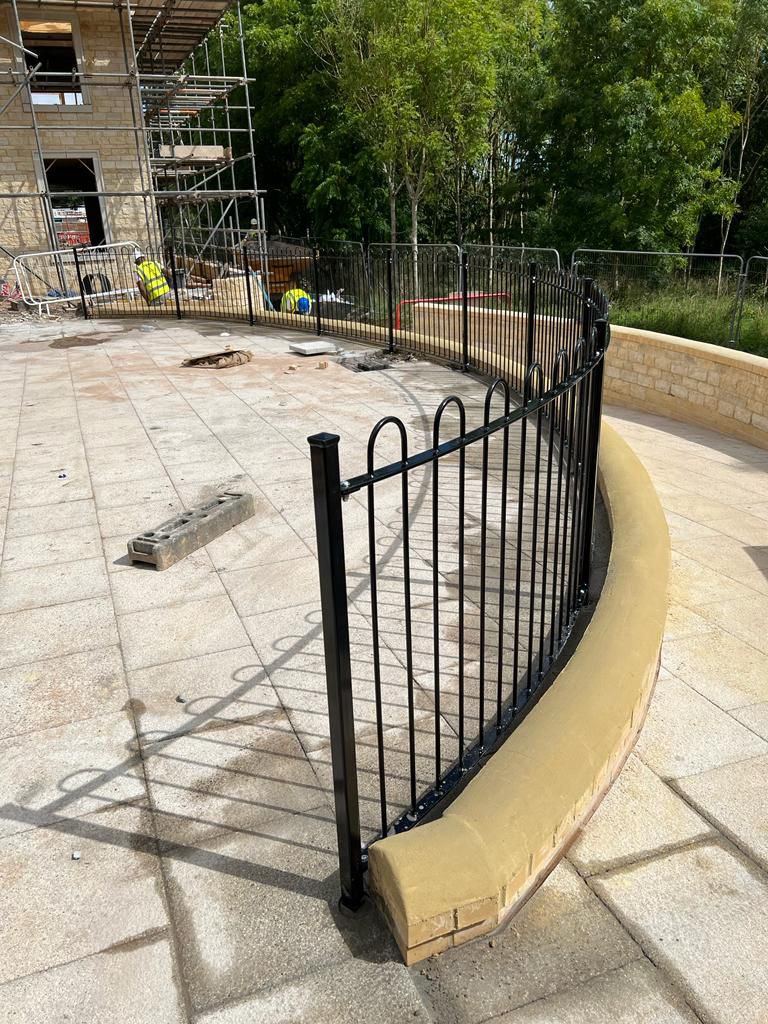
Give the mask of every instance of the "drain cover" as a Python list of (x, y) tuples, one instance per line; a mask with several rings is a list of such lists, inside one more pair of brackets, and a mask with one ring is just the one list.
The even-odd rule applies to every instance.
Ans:
[(255, 511), (253, 496), (249, 494), (225, 492), (198, 507), (178, 515), (152, 530), (145, 531), (128, 542), (128, 554), (132, 562), (142, 562), (155, 565), (158, 570), (166, 569), (184, 557), (252, 516)]

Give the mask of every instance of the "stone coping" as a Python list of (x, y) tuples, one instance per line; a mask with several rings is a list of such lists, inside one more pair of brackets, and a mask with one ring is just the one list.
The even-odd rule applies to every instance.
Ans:
[(600, 459), (600, 488), (608, 511), (613, 540), (606, 580), (593, 616), (581, 640), (556, 681), (522, 723), (439, 819), (402, 834), (382, 839), (370, 848), (370, 887), (389, 922), (406, 963), (410, 964), (497, 928), (521, 906), (552, 870), (580, 828), (585, 824), (621, 768), (641, 728), (657, 674), (666, 617), (670, 551), (667, 524), (655, 490), (639, 459), (613, 429), (604, 423)]
[(768, 359), (740, 351), (650, 331), (613, 325), (606, 365), (604, 398), (606, 402), (661, 415), (680, 421), (712, 429), (763, 448), (768, 448)]

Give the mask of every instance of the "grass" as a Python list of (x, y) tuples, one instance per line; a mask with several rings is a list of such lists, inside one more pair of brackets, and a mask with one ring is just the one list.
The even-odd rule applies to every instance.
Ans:
[[(728, 347), (731, 339), (731, 324), (734, 300), (732, 296), (720, 298), (702, 293), (691, 294), (683, 291), (665, 291), (647, 295), (633, 295), (616, 298), (611, 307), (611, 321), (618, 325), (650, 330), (717, 345)], [(768, 305), (747, 300), (744, 305), (738, 349), (768, 358)]]

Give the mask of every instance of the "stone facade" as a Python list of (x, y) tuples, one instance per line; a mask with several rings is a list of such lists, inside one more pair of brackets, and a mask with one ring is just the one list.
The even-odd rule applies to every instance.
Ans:
[[(137, 89), (126, 79), (109, 79), (118, 85), (85, 84), (82, 105), (67, 107), (35, 107), (44, 158), (57, 157), (93, 159), (100, 190), (139, 192), (150, 181), (144, 153), (143, 135), (130, 131), (88, 131), (88, 127), (106, 126), (132, 128), (132, 101), (140, 126), (142, 122)], [(81, 60), (80, 71), (91, 75), (119, 75), (128, 71), (122, 41), (119, 11), (77, 9), (73, 7), (20, 9), (20, 17), (70, 21)], [(40, 190), (40, 172), (30, 110), (24, 90), (4, 114), (4, 127), (0, 125), (0, 192), (30, 192)], [(0, 237), (4, 246), (17, 253), (51, 249), (50, 241), (45, 225), (41, 201), (35, 197), (11, 200), (0, 198)], [(154, 231), (152, 203), (137, 196), (102, 198), (102, 214), (108, 242), (129, 240), (148, 244), (147, 214)], [(14, 50), (0, 42), (0, 107), (9, 99), (15, 89), (9, 71), (23, 67)], [(9, 7), (0, 14), (0, 35), (16, 38), (15, 25)], [(131, 47), (128, 26), (124, 22), (127, 47)], [(27, 130), (11, 130), (12, 125), (28, 126)]]

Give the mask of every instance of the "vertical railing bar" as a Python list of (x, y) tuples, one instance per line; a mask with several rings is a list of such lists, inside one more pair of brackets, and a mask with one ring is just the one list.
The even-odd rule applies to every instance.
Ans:
[[(402, 475), (402, 514), (404, 597), (407, 687), (409, 733), (409, 764), (411, 809), (415, 811), (417, 799), (417, 793), (415, 737), (414, 684), (412, 630), (412, 611), (410, 565), (410, 522), (408, 473), (404, 471)], [(407, 460), (407, 450), (404, 440), (401, 452), (404, 465)]]
[(459, 766), (464, 769), (465, 711), (465, 617), (464, 613), (465, 593), (465, 473), (466, 449), (462, 447), (459, 457), (459, 507), (458, 511), (459, 533), (458, 556), (458, 596), (459, 610), (458, 617), (459, 641), (458, 646), (459, 668)]
[[(500, 731), (501, 725), (504, 648), (505, 580), (506, 568), (506, 520), (509, 450), (509, 427), (505, 427), (503, 431), (502, 473), (501, 486), (500, 532), (499, 549), (499, 588), (497, 652), (496, 728)], [(514, 643), (517, 647), (517, 636)]]
[(432, 550), (433, 572), (432, 586), (433, 608), (433, 653), (434, 675), (435, 727), (435, 788), (439, 790), (441, 778), (441, 705), (440, 682), (440, 627), (439, 604), (439, 525), (438, 509), (439, 503), (439, 459), (435, 458), (432, 463)]
[(322, 318), (320, 302), (320, 288), (319, 265), (320, 252), (316, 245), (313, 249), (313, 273), (314, 279), (315, 301), (316, 332), (318, 336), (322, 335)]
[[(542, 412), (540, 408), (536, 411), (536, 436), (534, 462), (534, 493), (531, 530), (531, 574), (530, 578), (528, 648), (527, 691), (527, 695), (531, 696), (532, 686), (533, 642), (536, 599), (536, 566), (540, 473), (542, 418)], [(539, 374), (539, 392), (541, 393), (543, 383), (540, 369)]]
[(380, 644), (378, 617), (378, 582), (376, 548), (375, 509), (375, 489), (372, 483), (368, 488), (368, 506), (367, 510), (369, 547), (369, 571), (371, 590), (371, 625), (376, 723), (381, 825), (381, 835), (387, 835), (388, 825), (384, 745), (383, 715), (381, 685)]

